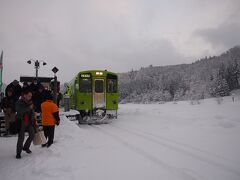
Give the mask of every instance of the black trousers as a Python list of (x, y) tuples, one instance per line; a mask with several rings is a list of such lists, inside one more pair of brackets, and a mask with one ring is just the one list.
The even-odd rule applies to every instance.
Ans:
[[(30, 125), (26, 127), (22, 122), (21, 127), (21, 128), (18, 134), (17, 149), (17, 154), (21, 154), (23, 148), (25, 149), (29, 149), (32, 142), (35, 134), (35, 130), (33, 126)], [(23, 144), (25, 137), (25, 131), (27, 131), (29, 135), (29, 136), (26, 141), (24, 145)]]
[(49, 145), (53, 144), (54, 137), (55, 125), (51, 126), (43, 126), (44, 134), (47, 140), (48, 140), (47, 144)]

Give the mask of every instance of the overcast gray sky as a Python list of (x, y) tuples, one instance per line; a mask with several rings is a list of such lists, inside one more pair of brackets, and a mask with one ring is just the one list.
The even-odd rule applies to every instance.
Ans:
[(159, 66), (193, 62), (197, 59), (209, 55), (217, 55), (234, 46), (240, 44), (240, 0), (0, 0), (0, 50), (4, 50), (4, 70), (3, 79), (6, 84), (15, 79), (19, 79), (19, 75), (33, 75), (34, 71), (33, 66), (26, 63), (30, 58), (47, 61), (48, 65), (40, 68), (39, 76), (52, 76), (51, 69), (56, 65), (60, 70), (58, 74), (60, 80), (64, 82), (70, 81), (77, 72), (88, 69), (106, 69), (116, 72), (126, 72), (132, 69), (137, 69), (150, 65)]

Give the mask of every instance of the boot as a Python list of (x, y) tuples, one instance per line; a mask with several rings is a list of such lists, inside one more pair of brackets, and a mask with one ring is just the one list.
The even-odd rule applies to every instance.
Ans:
[(29, 154), (31, 154), (33, 152), (29, 149), (23, 148), (23, 152), (24, 151)]
[(42, 147), (46, 147), (47, 145), (47, 143), (41, 145)]
[(21, 154), (17, 154), (16, 157), (16, 159), (21, 159)]
[(47, 148), (49, 148), (52, 144), (53, 143), (49, 143), (48, 145), (47, 143)]

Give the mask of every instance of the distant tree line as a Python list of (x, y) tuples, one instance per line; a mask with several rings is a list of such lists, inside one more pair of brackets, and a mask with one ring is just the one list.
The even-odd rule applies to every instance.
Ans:
[(120, 84), (119, 88), (120, 92), (120, 101), (123, 103), (128, 102), (143, 103), (188, 100), (197, 100), (212, 97), (225, 96), (229, 95), (232, 90), (239, 88), (240, 80), (240, 46), (236, 46), (219, 56), (207, 57), (198, 60), (191, 64), (185, 64), (169, 66), (161, 66), (155, 67), (151, 65), (149, 67), (143, 68), (137, 71), (131, 70), (131, 72), (119, 74), (119, 78)]

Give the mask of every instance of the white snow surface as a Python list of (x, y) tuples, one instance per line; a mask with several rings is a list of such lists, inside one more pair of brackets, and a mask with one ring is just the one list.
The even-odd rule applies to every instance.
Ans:
[(33, 153), (29, 155), (23, 152), (20, 160), (15, 159), (16, 143), (18, 137), (0, 138), (0, 180), (49, 180), (124, 180), (195, 180), (239, 180), (240, 178), (240, 107), (240, 97), (236, 98), (235, 102), (232, 102), (231, 97), (226, 97), (221, 104), (217, 103), (216, 99), (210, 99), (202, 101), (199, 105), (191, 105), (186, 101), (174, 103), (141, 105), (133, 104), (120, 105), (118, 120), (114, 119), (110, 124), (94, 125), (82, 125), (78, 126), (76, 122), (70, 121), (63, 115), (61, 117), (61, 124), (55, 130), (55, 143), (49, 148), (44, 148), (32, 145), (31, 149)]

